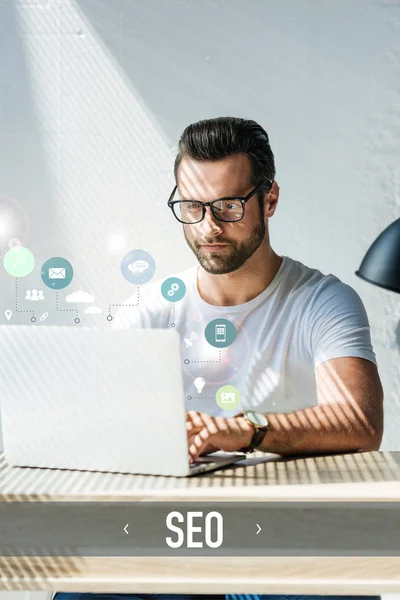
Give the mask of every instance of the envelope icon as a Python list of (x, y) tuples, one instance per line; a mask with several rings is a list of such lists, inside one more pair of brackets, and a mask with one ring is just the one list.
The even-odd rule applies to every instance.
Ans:
[(66, 277), (66, 269), (64, 268), (49, 268), (49, 279), (65, 279)]

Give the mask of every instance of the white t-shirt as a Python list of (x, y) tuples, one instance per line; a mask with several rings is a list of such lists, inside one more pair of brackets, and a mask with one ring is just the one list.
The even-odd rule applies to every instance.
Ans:
[[(361, 357), (377, 363), (371, 343), (369, 322), (363, 303), (355, 290), (332, 274), (326, 275), (284, 255), (281, 265), (273, 280), (263, 292), (247, 303), (234, 306), (216, 306), (208, 304), (200, 297), (197, 287), (197, 266), (176, 274), (186, 285), (186, 296), (177, 303), (168, 302), (161, 294), (161, 279), (141, 286), (138, 306), (119, 308), (112, 325), (117, 328), (171, 328), (172, 322), (181, 336), (181, 356), (187, 410), (197, 410), (211, 415), (228, 417), (250, 408), (263, 413), (291, 412), (318, 404), (314, 368), (324, 361), (345, 356)], [(220, 318), (228, 319), (235, 325), (237, 334), (234, 342), (227, 348), (219, 349), (209, 344), (204, 333), (206, 325), (211, 321)], [(241, 393), (241, 403), (238, 409), (232, 411), (219, 409), (215, 399), (216, 391), (225, 384), (235, 386)], [(206, 383), (200, 395), (194, 384), (196, 377), (203, 377)], [(125, 304), (137, 304), (137, 290)]]

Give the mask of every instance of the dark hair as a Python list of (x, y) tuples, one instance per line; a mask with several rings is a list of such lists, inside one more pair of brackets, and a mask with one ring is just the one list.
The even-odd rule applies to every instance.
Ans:
[[(250, 160), (252, 167), (252, 179), (250, 183), (255, 186), (264, 179), (274, 180), (276, 174), (274, 156), (270, 146), (268, 134), (258, 123), (253, 120), (231, 117), (220, 117), (199, 121), (188, 125), (183, 132), (179, 141), (179, 150), (174, 163), (174, 172), (176, 183), (178, 170), (184, 156), (199, 161), (210, 161), (222, 159), (235, 154), (244, 153)], [(262, 199), (262, 190), (258, 198)]]

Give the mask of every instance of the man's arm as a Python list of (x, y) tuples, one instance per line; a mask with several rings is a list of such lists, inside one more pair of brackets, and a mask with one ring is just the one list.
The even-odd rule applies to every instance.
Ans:
[(305, 339), (314, 362), (318, 406), (285, 414), (275, 414), (267, 415), (271, 423), (271, 427), (261, 448), (283, 454), (336, 452), (379, 449), (383, 433), (383, 393), (371, 341), (368, 317), (362, 300), (354, 289), (340, 281), (334, 279), (327, 282), (310, 301), (305, 317)]
[[(267, 414), (270, 426), (264, 440), (259, 449), (263, 451), (286, 455), (379, 450), (383, 432), (383, 390), (376, 365), (369, 360), (356, 357), (340, 357), (321, 363), (316, 369), (316, 381), (318, 402), (317, 406), (289, 413)], [(214, 447), (227, 451), (234, 451), (249, 445), (254, 431), (253, 427), (240, 415), (231, 419), (224, 419), (190, 411), (187, 422), (190, 455), (192, 459)]]
[(361, 451), (379, 450), (383, 433), (383, 390), (376, 365), (368, 360), (355, 357), (340, 357), (325, 362), (316, 367), (316, 381), (318, 402), (317, 406), (288, 413), (266, 415), (270, 423), (270, 427), (260, 450), (286, 455), (297, 454), (314, 454), (326, 452)]

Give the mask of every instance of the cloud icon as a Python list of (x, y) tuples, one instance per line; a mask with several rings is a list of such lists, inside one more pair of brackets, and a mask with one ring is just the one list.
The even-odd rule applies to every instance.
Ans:
[(100, 314), (102, 313), (102, 309), (99, 307), (95, 305), (93, 306), (87, 307), (84, 311), (85, 314)]
[(95, 301), (94, 297), (90, 294), (81, 290), (72, 293), (66, 297), (66, 302), (73, 303), (91, 303)]

